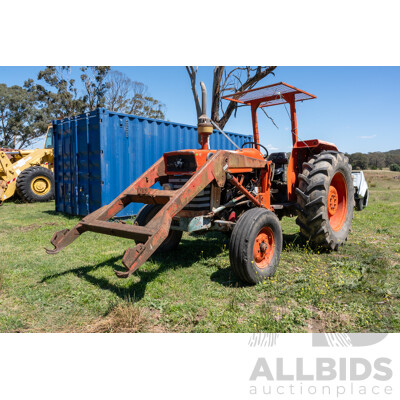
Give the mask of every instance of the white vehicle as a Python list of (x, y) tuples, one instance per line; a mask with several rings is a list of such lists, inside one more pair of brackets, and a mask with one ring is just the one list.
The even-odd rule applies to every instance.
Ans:
[(352, 171), (353, 181), (355, 192), (354, 191), (356, 209), (360, 211), (365, 207), (367, 206), (368, 202), (369, 194), (368, 185), (364, 175), (362, 171)]

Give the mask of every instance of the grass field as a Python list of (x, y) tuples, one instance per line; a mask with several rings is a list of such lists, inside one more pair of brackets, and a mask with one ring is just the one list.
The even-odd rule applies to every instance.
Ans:
[(283, 218), (284, 246), (279, 267), (274, 278), (254, 287), (241, 286), (231, 271), (228, 253), (229, 237), (220, 233), (209, 233), (205, 236), (190, 236), (185, 234), (178, 250), (165, 255), (154, 257), (129, 279), (121, 280), (114, 275), (113, 269), (121, 269), (121, 259), (125, 249), (133, 245), (132, 241), (88, 232), (56, 256), (45, 255), (43, 246), (51, 247), (49, 241), (56, 230), (73, 227), (79, 219), (54, 213), (54, 202), (41, 204), (22, 204), (7, 201), (0, 209), (0, 332), (288, 332), (400, 332), (400, 174), (387, 171), (368, 171), (366, 175), (370, 186), (370, 199), (368, 207), (361, 212), (355, 212), (352, 231), (346, 244), (339, 252), (324, 254), (311, 251), (298, 235), (298, 228), (293, 219)]

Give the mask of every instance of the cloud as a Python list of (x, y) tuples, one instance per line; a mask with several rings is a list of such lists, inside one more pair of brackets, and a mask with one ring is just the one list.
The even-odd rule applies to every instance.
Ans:
[(275, 151), (280, 149), (276, 147), (275, 147), (271, 144), (269, 144), (266, 146), (268, 150)]
[(358, 138), (363, 139), (371, 139), (377, 136), (375, 133), (374, 135), (364, 136), (358, 136)]

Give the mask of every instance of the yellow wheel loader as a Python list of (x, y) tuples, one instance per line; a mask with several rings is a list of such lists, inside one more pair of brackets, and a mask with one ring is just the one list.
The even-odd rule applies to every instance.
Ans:
[(54, 199), (54, 166), (53, 145), (52, 141), (53, 135), (53, 127), (50, 125), (47, 130), (45, 145), (43, 149), (26, 150), (0, 149), (0, 204), (16, 194), (25, 202), (42, 202)]

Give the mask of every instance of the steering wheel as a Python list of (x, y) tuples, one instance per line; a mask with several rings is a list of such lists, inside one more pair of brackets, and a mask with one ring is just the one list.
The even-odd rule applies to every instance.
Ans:
[(264, 159), (267, 159), (269, 154), (269, 153), (266, 147), (264, 146), (259, 143), (255, 142), (246, 142), (242, 144), (241, 148), (242, 148), (246, 145), (248, 144), (252, 144), (257, 145), (261, 147), (265, 150), (266, 154), (264, 155)]

